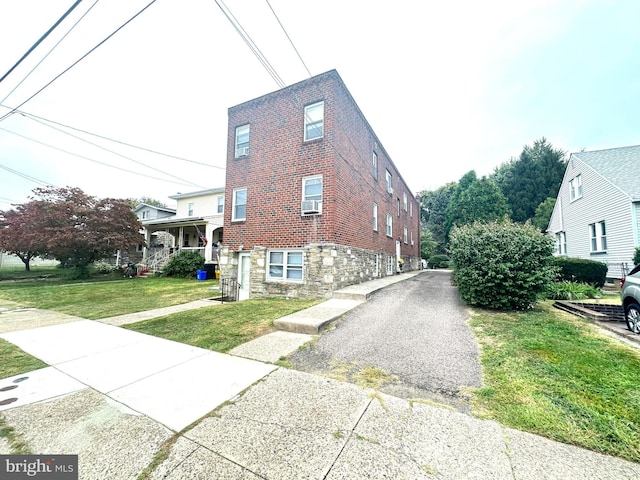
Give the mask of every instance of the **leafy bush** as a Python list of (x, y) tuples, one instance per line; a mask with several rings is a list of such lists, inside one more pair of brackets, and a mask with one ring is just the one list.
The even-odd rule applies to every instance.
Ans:
[(429, 257), (428, 262), (428, 267), (433, 269), (444, 268), (449, 268), (450, 260), (449, 256), (439, 254)]
[(104, 261), (97, 261), (93, 263), (92, 268), (93, 266), (93, 271), (100, 274), (107, 274), (115, 271), (119, 268), (116, 266)]
[(599, 288), (603, 287), (608, 269), (607, 265), (601, 262), (586, 259), (562, 257), (554, 257), (554, 263), (559, 269), (560, 280), (578, 283), (587, 283), (595, 286)]
[(633, 258), (633, 261), (634, 265), (639, 265), (640, 263), (640, 247), (637, 247), (635, 250)]
[(164, 274), (168, 276), (182, 277), (186, 278), (191, 277), (196, 277), (196, 270), (202, 270), (204, 267), (205, 260), (199, 253), (192, 251), (182, 251), (172, 257), (167, 265), (163, 270)]
[(547, 298), (555, 300), (581, 300), (587, 298), (594, 298), (603, 294), (598, 288), (586, 283), (579, 283), (563, 280), (563, 281), (550, 284), (547, 291)]
[(522, 225), (507, 221), (500, 222), (478, 223), (457, 227), (452, 230), (450, 249), (454, 270), (454, 279), (457, 285), (462, 299), (471, 305), (500, 310), (519, 310), (528, 308), (538, 300), (556, 276), (555, 269), (552, 264), (553, 240), (529, 224)]

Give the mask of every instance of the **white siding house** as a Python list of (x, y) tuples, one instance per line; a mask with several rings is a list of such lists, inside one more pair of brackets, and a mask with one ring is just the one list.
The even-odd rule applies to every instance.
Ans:
[(606, 263), (609, 268), (607, 276), (613, 279), (620, 279), (632, 266), (632, 260), (636, 246), (640, 246), (639, 228), (640, 217), (640, 146), (631, 146), (571, 154), (547, 230), (556, 240), (556, 255), (595, 260)]

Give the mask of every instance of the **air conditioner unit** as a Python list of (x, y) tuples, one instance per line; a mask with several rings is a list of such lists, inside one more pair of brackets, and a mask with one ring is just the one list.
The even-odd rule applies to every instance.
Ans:
[(303, 215), (308, 214), (317, 214), (321, 212), (321, 201), (315, 200), (303, 200), (301, 206), (301, 210)]
[(242, 147), (244, 148), (239, 148), (237, 152), (237, 157), (246, 156), (248, 156), (249, 152), (249, 147)]
[(393, 193), (393, 188), (389, 186), (388, 188), (387, 186), (387, 191), (391, 196)]

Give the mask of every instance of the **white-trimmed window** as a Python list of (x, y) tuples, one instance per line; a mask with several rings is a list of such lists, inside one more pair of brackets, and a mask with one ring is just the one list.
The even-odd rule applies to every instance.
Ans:
[(386, 174), (386, 189), (389, 194), (392, 194), (393, 192), (392, 181), (392, 177), (391, 173), (387, 170), (385, 170)]
[(218, 196), (217, 199), (217, 213), (219, 214), (223, 213), (224, 209), (224, 196)]
[(301, 210), (303, 215), (320, 214), (322, 211), (322, 190), (323, 184), (322, 175), (314, 175), (316, 176), (304, 177), (302, 180), (302, 202)]
[(324, 131), (324, 100), (315, 104), (309, 105), (304, 108), (304, 141), (312, 140), (323, 137)]
[(569, 181), (570, 197), (570, 201), (573, 201), (582, 197), (583, 196), (583, 192), (581, 176), (580, 174), (575, 177)]
[(397, 216), (400, 217), (400, 200), (401, 199), (397, 198)]
[(246, 220), (247, 187), (243, 188), (235, 189), (233, 190), (232, 209), (232, 221), (239, 221)]
[(378, 231), (378, 207), (377, 203), (373, 203), (373, 220), (372, 218), (373, 224), (372, 222), (373, 227), (373, 231)]
[(392, 275), (394, 272), (395, 261), (395, 257), (393, 256), (387, 256), (386, 269), (387, 276), (388, 275)]
[(410, 208), (410, 217), (413, 217), (413, 204), (412, 202), (409, 204)]
[(236, 128), (235, 145), (235, 158), (246, 156), (249, 154), (249, 148), (250, 126), (251, 125), (247, 124)]
[(373, 178), (377, 180), (378, 178), (378, 157), (376, 152), (374, 150), (372, 160), (372, 172)]
[(408, 229), (405, 225), (403, 228), (403, 240), (404, 244), (408, 244)]
[(386, 219), (386, 235), (390, 237), (392, 237), (392, 215), (388, 213), (387, 212)]
[(188, 216), (193, 216), (194, 214), (194, 203), (188, 203)]
[(403, 192), (403, 209), (406, 213), (408, 210), (408, 205), (407, 196), (406, 192)]
[(566, 255), (567, 253), (566, 234), (567, 233), (563, 231), (555, 234), (556, 247), (556, 251), (558, 255)]
[(303, 252), (292, 250), (272, 250), (268, 252), (267, 278), (272, 280), (293, 281), (299, 282), (303, 280)]
[(141, 219), (149, 219), (150, 217), (149, 212), (150, 214), (149, 210), (143, 210), (141, 213)]
[(413, 231), (411, 231), (410, 234), (410, 242), (413, 247), (414, 244), (413, 235)]
[(601, 221), (589, 225), (590, 230), (591, 244), (591, 252), (605, 252), (607, 249), (606, 230), (605, 221)]

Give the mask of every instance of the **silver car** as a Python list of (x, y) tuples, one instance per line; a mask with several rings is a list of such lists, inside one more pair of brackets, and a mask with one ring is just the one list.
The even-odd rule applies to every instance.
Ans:
[(637, 265), (622, 281), (620, 295), (625, 314), (625, 317), (628, 329), (635, 333), (640, 334), (640, 265)]

